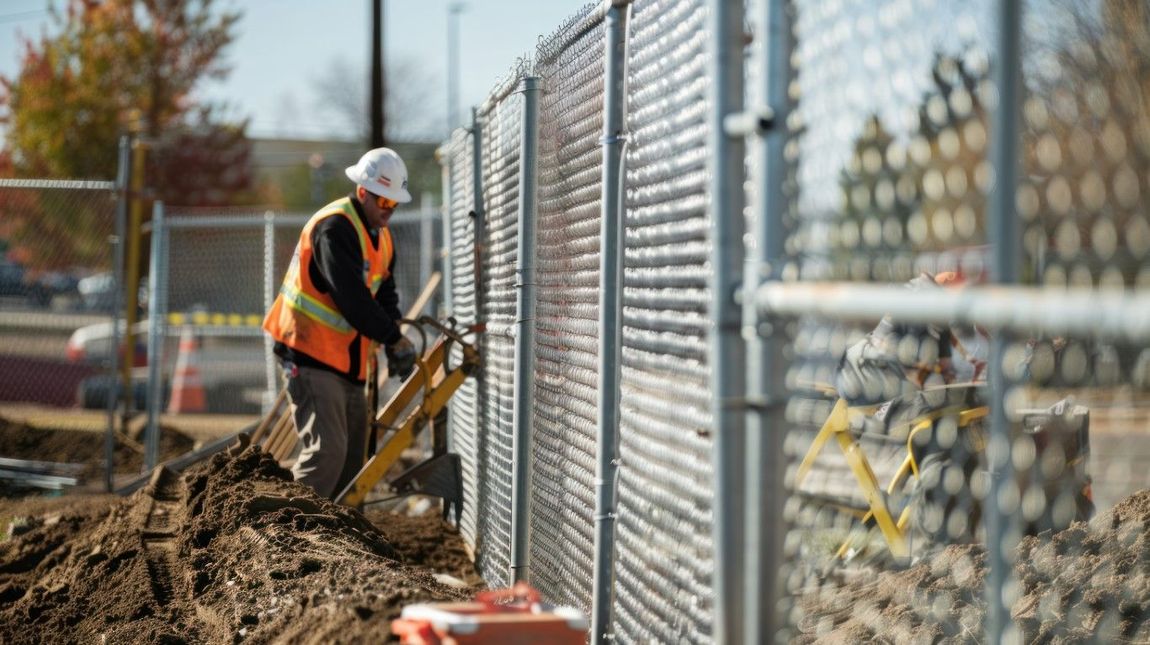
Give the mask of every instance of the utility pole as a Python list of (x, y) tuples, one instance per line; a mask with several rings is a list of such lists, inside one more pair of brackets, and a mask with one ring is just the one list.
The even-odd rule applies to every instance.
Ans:
[(371, 77), (371, 93), (369, 109), (371, 128), (369, 146), (374, 149), (385, 145), (385, 75), (383, 61), (384, 44), (383, 35), (384, 8), (383, 0), (371, 0), (372, 4)]

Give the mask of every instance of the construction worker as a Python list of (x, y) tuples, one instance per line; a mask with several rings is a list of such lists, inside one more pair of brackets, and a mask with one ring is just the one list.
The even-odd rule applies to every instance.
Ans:
[(279, 293), (262, 325), (275, 341), (275, 354), (281, 358), (301, 450), (292, 470), (295, 479), (313, 487), (322, 496), (332, 498), (358, 473), (364, 462), (368, 413), (364, 390), (372, 341), (384, 346), (390, 374), (404, 379), (412, 370), (416, 356), (413, 344), (401, 334), (398, 323), (401, 317), (393, 273), (396, 254), (388, 222), (398, 204), (410, 202), (406, 165), (397, 153), (386, 147), (367, 151), (345, 174), (357, 186), (352, 193), (319, 209), (304, 226)]
[[(872, 405), (915, 394), (935, 374), (945, 383), (954, 382), (956, 374), (952, 354), (952, 330), (946, 325), (911, 325), (895, 321), (886, 315), (869, 334), (849, 347), (840, 361), (836, 375), (835, 386), (839, 394), (851, 405)], [(944, 286), (956, 286), (962, 283), (960, 275), (946, 271), (935, 276), (924, 273), (908, 282), (907, 287), (913, 292)]]

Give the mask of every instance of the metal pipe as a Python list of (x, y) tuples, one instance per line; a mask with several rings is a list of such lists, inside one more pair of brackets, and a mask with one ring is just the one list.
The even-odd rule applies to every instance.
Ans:
[(710, 241), (710, 318), (712, 322), (709, 345), (713, 427), (713, 467), (715, 483), (712, 532), (715, 563), (713, 576), (714, 606), (713, 642), (720, 644), (743, 642), (745, 520), (745, 411), (740, 403), (746, 395), (745, 344), (741, 336), (742, 312), (734, 299), (743, 271), (745, 221), (743, 210), (745, 144), (742, 139), (728, 139), (723, 127), (726, 116), (742, 112), (744, 84), (743, 45), (743, 0), (709, 0), (707, 30), (708, 68), (708, 177)]
[[(993, 67), (993, 80), (999, 98), (991, 117), (991, 130), (994, 134), (989, 153), (996, 180), (988, 197), (989, 241), (992, 247), (991, 280), (1000, 285), (1016, 284), (1019, 280), (1020, 226), (1016, 211), (1016, 193), (1018, 174), (1018, 130), (1022, 88), (1020, 76), (1021, 3), (1016, 0), (998, 0), (997, 62)], [(1004, 360), (1012, 340), (1008, 334), (996, 334), (991, 341), (988, 377), (992, 394), (990, 436), (987, 453), (990, 476), (990, 487), (986, 497), (986, 532), (988, 567), (985, 590), (987, 605), (985, 624), (987, 642), (1001, 643), (1011, 621), (1008, 600), (1003, 596), (1011, 574), (1011, 566), (1006, 556), (1019, 538), (1015, 511), (1003, 504), (1004, 494), (1009, 487), (1015, 486), (1010, 448), (1010, 422), (1007, 416), (1006, 403), (1009, 385), (1004, 372)]]
[(484, 245), (485, 231), (485, 220), (482, 173), (482, 154), (483, 150), (481, 122), (477, 108), (473, 107), (471, 133), (473, 140), (472, 166), (473, 174), (473, 209), (471, 213), (474, 225), (473, 256), (474, 296), (475, 318), (480, 319), (483, 315), (481, 304), (481, 297), (483, 292), (482, 277), (482, 253)]
[(1063, 335), (1081, 338), (1111, 338), (1142, 342), (1150, 339), (1150, 294), (1113, 289), (1063, 289), (1015, 286), (972, 287), (916, 291), (913, 298), (908, 298), (906, 286), (853, 283), (792, 283), (770, 282), (760, 286), (754, 296), (760, 313), (790, 316), (811, 314), (848, 320), (875, 321), (888, 314), (902, 323), (974, 323), (991, 330), (1018, 332), (1034, 335)]
[[(269, 311), (277, 295), (275, 267), (275, 231), (276, 215), (269, 210), (264, 212), (264, 234), (263, 245), (264, 249), (263, 278), (264, 297), (263, 310)], [(275, 400), (280, 389), (276, 366), (278, 362), (274, 354), (274, 341), (270, 335), (262, 334), (265, 351), (265, 365), (266, 389), (264, 394), (263, 409), (265, 413), (275, 407)]]
[(160, 372), (163, 354), (165, 313), (162, 300), (161, 290), (166, 284), (164, 277), (167, 258), (163, 253), (164, 225), (164, 205), (160, 200), (153, 204), (151, 225), (150, 264), (151, 276), (149, 282), (147, 357), (148, 367), (147, 423), (145, 441), (145, 471), (151, 471), (158, 462), (159, 428), (159, 416), (164, 394), (163, 381)]
[(517, 252), (517, 333), (515, 337), (515, 387), (513, 409), (513, 450), (511, 576), (513, 582), (526, 580), (530, 563), (530, 520), (532, 435), (534, 402), (534, 371), (535, 283), (537, 195), (538, 108), (539, 78), (526, 76), (521, 83), (524, 100), (520, 150)]
[[(443, 248), (441, 253), (443, 281), (443, 314), (445, 318), (453, 316), (453, 284), (452, 251), (453, 240), (452, 229), (452, 212), (453, 206), (452, 169), (455, 162), (454, 157), (442, 157), (445, 148), (440, 148), (441, 170), (441, 182), (443, 194), (443, 199), (441, 209), (441, 219), (443, 232), (442, 239)], [(449, 141), (446, 150), (451, 150)]]
[(113, 302), (111, 326), (111, 348), (108, 370), (107, 419), (105, 442), (105, 487), (108, 493), (113, 491), (113, 474), (115, 463), (115, 445), (116, 411), (119, 398), (116, 387), (119, 372), (120, 318), (122, 299), (124, 252), (123, 242), (127, 226), (129, 179), (129, 170), (131, 163), (131, 139), (129, 135), (122, 135), (119, 144), (118, 169), (116, 184), (119, 195), (115, 216), (113, 242), (113, 273), (114, 277)]
[(421, 204), (419, 225), (420, 229), (419, 283), (421, 285), (427, 285), (433, 270), (432, 262), (433, 248), (433, 237), (432, 226), (435, 210), (432, 201), (432, 193), (425, 191), (421, 197)]
[(602, 154), (599, 312), (598, 328), (599, 344), (598, 361), (599, 385), (597, 394), (596, 493), (591, 622), (591, 643), (601, 644), (613, 641), (614, 571), (621, 384), (623, 306), (624, 180), (624, 156), (626, 140), (626, 96), (628, 27), (631, 9), (630, 1), (614, 1), (605, 14), (605, 64)]
[(105, 190), (112, 191), (120, 188), (118, 182), (86, 180), (57, 180), (35, 179), (0, 178), (0, 188), (37, 189), (89, 190)]
[[(198, 216), (169, 216), (166, 225), (169, 230), (184, 229), (227, 228), (241, 228), (252, 229), (260, 226), (260, 217), (248, 215)], [(293, 213), (281, 213), (273, 217), (277, 225), (285, 227), (301, 227), (309, 221), (313, 214)], [(424, 216), (422, 212), (410, 209), (395, 212), (389, 220), (389, 226), (394, 226), (402, 224), (418, 224)]]
[[(743, 335), (747, 343), (747, 397), (761, 404), (747, 414), (747, 459), (746, 572), (746, 615), (744, 641), (750, 643), (772, 643), (778, 630), (784, 525), (782, 521), (785, 461), (783, 454), (786, 397), (783, 340), (775, 336), (772, 324), (761, 318), (753, 300), (743, 302)], [(752, 292), (763, 282), (779, 280), (779, 267), (784, 259), (784, 236), (783, 215), (787, 205), (783, 189), (786, 171), (784, 148), (787, 136), (785, 123), (791, 108), (788, 92), (792, 45), (786, 0), (756, 0), (753, 8), (757, 27), (755, 41), (757, 66), (751, 100), (761, 103), (762, 108), (748, 112), (755, 136), (752, 156), (754, 199), (751, 210), (752, 245), (747, 254), (743, 278), (745, 291)]]

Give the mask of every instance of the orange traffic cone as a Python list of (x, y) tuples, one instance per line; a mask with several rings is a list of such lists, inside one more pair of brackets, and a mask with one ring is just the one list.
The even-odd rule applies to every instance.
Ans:
[(206, 411), (206, 395), (200, 375), (198, 354), (199, 343), (189, 327), (184, 327), (179, 345), (170, 400), (167, 412), (171, 414), (198, 413)]

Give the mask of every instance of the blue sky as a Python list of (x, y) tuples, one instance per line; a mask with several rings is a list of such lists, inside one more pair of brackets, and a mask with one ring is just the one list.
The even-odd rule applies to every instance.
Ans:
[[(252, 118), (249, 132), (256, 136), (287, 136), (318, 137), (340, 127), (317, 107), (323, 93), (316, 89), (320, 79), (344, 68), (351, 79), (362, 78), (369, 66), (370, 0), (215, 0), (219, 8), (234, 8), (243, 12), (236, 39), (227, 55), (233, 71), (227, 81), (203, 86), (205, 97), (226, 100), (238, 115)], [(460, 114), (468, 114), (470, 105), (477, 105), (520, 56), (533, 52), (539, 36), (551, 34), (567, 17), (579, 12), (586, 3), (582, 0), (467, 0), (459, 17), (460, 51), (459, 88)], [(395, 78), (407, 84), (419, 83), (418, 96), (428, 105), (420, 111), (442, 122), (446, 133), (447, 69), (447, 9), (452, 0), (385, 0), (385, 55), (391, 64), (404, 68)], [(18, 70), (18, 34), (36, 37), (48, 22), (48, 4), (62, 5), (65, 0), (0, 0), (0, 74), (14, 76)], [(366, 78), (358, 90), (366, 93)]]

